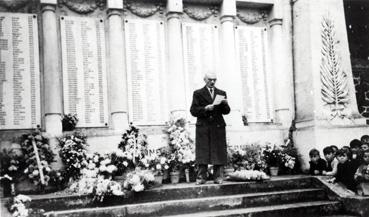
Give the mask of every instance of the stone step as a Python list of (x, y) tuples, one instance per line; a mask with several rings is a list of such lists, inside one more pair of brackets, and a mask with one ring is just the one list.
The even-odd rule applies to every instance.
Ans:
[(258, 207), (246, 208), (223, 210), (211, 211), (194, 213), (174, 215), (168, 215), (162, 217), (282, 217), (317, 217), (327, 215), (331, 215), (340, 212), (341, 208), (342, 208), (340, 202), (330, 201), (316, 201), (312, 202), (306, 202), (278, 205)]
[(39, 197), (33, 198), (31, 206), (37, 208), (48, 210), (53, 206), (53, 210), (65, 210), (69, 209), (93, 207), (99, 206), (103, 207), (136, 203), (141, 203), (168, 200), (176, 200), (208, 197), (229, 195), (265, 192), (282, 191), (286, 189), (292, 190), (295, 189), (302, 189), (318, 187), (320, 186), (313, 185), (311, 177), (303, 176), (283, 176), (281, 177), (274, 177), (270, 180), (259, 182), (252, 181), (248, 182), (226, 182), (221, 185), (217, 185), (210, 182), (204, 185), (196, 185), (193, 183), (183, 183), (171, 185), (165, 185), (142, 192), (129, 194), (126, 198), (118, 197), (107, 197), (103, 203), (96, 203), (92, 201), (92, 197), (86, 195), (78, 196), (74, 195), (74, 196), (67, 195)]
[(248, 207), (254, 207), (275, 205), (287, 203), (307, 202), (315, 200), (325, 200), (326, 195), (324, 190), (314, 188), (312, 189), (301, 189), (270, 192), (258, 193), (238, 194), (232, 195), (208, 197), (174, 200), (169, 200), (146, 203), (133, 204), (118, 206), (89, 209), (69, 210), (65, 211), (53, 212), (48, 213), (49, 216), (115, 216), (120, 213), (124, 216), (137, 216), (146, 217), (168, 215), (180, 213), (193, 213), (201, 211), (207, 211), (231, 209), (236, 209)]

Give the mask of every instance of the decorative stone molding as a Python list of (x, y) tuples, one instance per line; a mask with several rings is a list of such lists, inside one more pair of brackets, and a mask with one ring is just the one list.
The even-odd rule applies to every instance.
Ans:
[(98, 8), (102, 9), (104, 8), (106, 4), (106, 0), (58, 0), (59, 6), (64, 5), (71, 10), (76, 12), (78, 13), (85, 14), (90, 13), (94, 11)]
[(329, 107), (330, 111), (330, 120), (337, 118), (342, 118), (340, 119), (348, 118), (350, 112), (348, 112), (347, 104), (349, 103), (349, 96), (348, 79), (347, 75), (341, 66), (341, 60), (337, 50), (337, 46), (338, 42), (335, 37), (335, 28), (333, 20), (327, 17), (323, 17), (321, 24), (322, 25), (321, 34), (322, 43), (321, 54), (320, 74), (321, 88), (321, 97), (324, 103)]
[(211, 5), (185, 5), (183, 9), (186, 14), (191, 18), (196, 20), (201, 21), (206, 19), (213, 15), (216, 16), (218, 15), (219, 11), (219, 7)]
[(33, 4), (33, 1), (25, 0), (0, 0), (0, 7), (3, 7), (9, 10), (14, 11), (20, 9), (24, 7), (28, 4), (32, 2)]
[(140, 17), (144, 17), (143, 18), (151, 16), (158, 12), (163, 13), (164, 9), (164, 5), (162, 2), (156, 1), (152, 2), (148, 1), (142, 1), (138, 2), (133, 0), (125, 2), (124, 3), (124, 8), (127, 9), (134, 14)]
[(266, 11), (264, 11), (256, 9), (244, 9), (240, 10), (237, 10), (237, 17), (243, 22), (249, 24), (255, 24), (261, 21), (262, 20), (266, 20), (267, 16), (268, 18)]

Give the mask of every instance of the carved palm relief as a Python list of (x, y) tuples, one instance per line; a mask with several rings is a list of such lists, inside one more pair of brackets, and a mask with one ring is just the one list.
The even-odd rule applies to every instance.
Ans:
[(324, 103), (329, 107), (330, 111), (330, 120), (337, 118), (347, 118), (349, 114), (347, 106), (349, 102), (349, 97), (348, 78), (346, 72), (342, 69), (341, 64), (341, 59), (338, 53), (337, 48), (338, 41), (336, 40), (334, 23), (332, 19), (328, 17), (323, 17), (321, 24), (321, 38), (322, 42), (321, 53), (320, 76), (321, 86), (321, 97)]

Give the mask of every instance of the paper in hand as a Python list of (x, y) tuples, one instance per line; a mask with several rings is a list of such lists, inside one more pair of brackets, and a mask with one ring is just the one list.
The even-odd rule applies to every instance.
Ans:
[(221, 95), (216, 95), (214, 101), (213, 100), (213, 105), (219, 105), (222, 101), (223, 100), (225, 99), (225, 96)]

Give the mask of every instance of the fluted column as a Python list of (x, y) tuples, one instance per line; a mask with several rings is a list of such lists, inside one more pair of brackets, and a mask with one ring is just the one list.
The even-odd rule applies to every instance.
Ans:
[(222, 66), (219, 78), (220, 79), (219, 83), (225, 84), (225, 91), (227, 91), (227, 95), (231, 111), (227, 118), (227, 124), (233, 127), (238, 127), (242, 126), (242, 97), (241, 76), (240, 72), (236, 66), (235, 36), (234, 27), (234, 21), (236, 14), (236, 4), (235, 0), (224, 0), (222, 4), (221, 11), (221, 15), (220, 19), (221, 23), (221, 66)]
[(277, 0), (273, 8), (272, 17), (269, 21), (270, 30), (271, 36), (271, 43), (272, 59), (271, 63), (273, 87), (273, 94), (275, 114), (275, 122), (282, 125), (284, 127), (289, 127), (292, 121), (293, 109), (292, 105), (293, 101), (292, 97), (293, 97), (291, 84), (293, 75), (289, 71), (286, 67), (288, 64), (286, 59), (288, 55), (286, 54), (284, 42), (283, 37), (283, 29), (282, 8), (281, 2)]
[(188, 108), (186, 108), (185, 93), (185, 79), (183, 65), (183, 52), (181, 32), (181, 15), (183, 11), (183, 7), (182, 0), (167, 0), (167, 24), (168, 56), (168, 62), (169, 90), (169, 110), (172, 115), (179, 115), (184, 116)]
[(109, 71), (110, 75), (109, 84), (109, 91), (110, 111), (112, 124), (112, 128), (117, 131), (122, 131), (128, 127), (128, 102), (127, 81), (127, 77), (125, 67), (125, 59), (124, 52), (125, 48), (124, 41), (124, 32), (122, 15), (123, 5), (123, 1), (112, 0), (108, 0), (107, 4), (108, 8), (108, 20), (109, 28), (108, 26), (109, 50)]
[(44, 89), (45, 123), (45, 128), (46, 132), (53, 136), (60, 135), (62, 132), (62, 125), (61, 121), (62, 109), (62, 79), (59, 62), (59, 51), (57, 31), (57, 21), (55, 12), (56, 8), (57, 0), (41, 0), (42, 7), (43, 51), (43, 67)]

